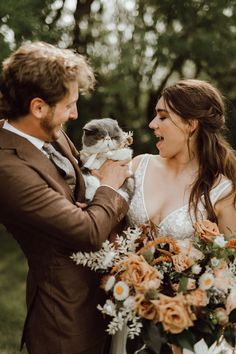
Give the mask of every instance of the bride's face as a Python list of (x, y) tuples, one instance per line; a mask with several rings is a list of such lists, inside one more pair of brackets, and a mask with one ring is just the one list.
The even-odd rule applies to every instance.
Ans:
[(162, 96), (157, 104), (156, 109), (156, 115), (152, 121), (150, 122), (149, 127), (154, 130), (154, 134), (158, 139), (156, 146), (159, 151), (160, 156), (167, 158), (171, 158), (177, 156), (175, 155), (183, 154), (187, 156), (189, 155), (188, 146), (188, 142), (191, 131), (190, 125), (182, 120), (180, 116), (176, 115), (167, 105)]

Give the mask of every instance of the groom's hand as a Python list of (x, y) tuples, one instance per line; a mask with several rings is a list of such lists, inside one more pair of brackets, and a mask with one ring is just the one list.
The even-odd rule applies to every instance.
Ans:
[(108, 160), (97, 170), (93, 170), (91, 174), (95, 176), (100, 179), (100, 183), (111, 187), (115, 189), (119, 189), (123, 184), (126, 178), (130, 177), (131, 173), (130, 174), (128, 163), (129, 165), (130, 159), (125, 159), (127, 160), (118, 161)]

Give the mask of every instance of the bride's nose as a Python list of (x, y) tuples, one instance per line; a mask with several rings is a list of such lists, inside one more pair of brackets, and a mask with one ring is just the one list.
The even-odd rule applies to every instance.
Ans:
[(154, 130), (158, 128), (158, 124), (157, 117), (152, 118), (154, 119), (149, 123), (149, 128), (153, 129)]

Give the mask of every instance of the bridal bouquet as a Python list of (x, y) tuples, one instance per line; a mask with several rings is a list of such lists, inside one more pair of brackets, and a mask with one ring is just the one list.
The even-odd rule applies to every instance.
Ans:
[(146, 224), (127, 229), (123, 234), (117, 237), (114, 243), (106, 241), (99, 252), (89, 253), (78, 252), (71, 257), (76, 263), (104, 273), (102, 286), (107, 293), (107, 299), (104, 305), (99, 305), (98, 309), (110, 318), (107, 330), (112, 335), (126, 326), (128, 335), (127, 346), (127, 353), (170, 353), (170, 343), (193, 351), (195, 344), (203, 338), (209, 346), (216, 341), (220, 342), (224, 337), (231, 346), (235, 347), (236, 327), (236, 240), (233, 233), (227, 238), (219, 232), (217, 225), (207, 220), (193, 224), (196, 233), (194, 240), (175, 240), (168, 236), (159, 235), (158, 228), (151, 224)]

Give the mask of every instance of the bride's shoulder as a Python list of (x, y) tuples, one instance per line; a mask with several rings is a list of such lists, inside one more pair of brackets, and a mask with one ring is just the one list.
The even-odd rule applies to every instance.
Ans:
[(146, 161), (147, 163), (152, 165), (156, 165), (160, 164), (160, 159), (159, 155), (146, 154), (142, 154), (134, 157), (132, 161), (132, 168), (134, 172), (137, 170), (140, 165), (142, 161)]

